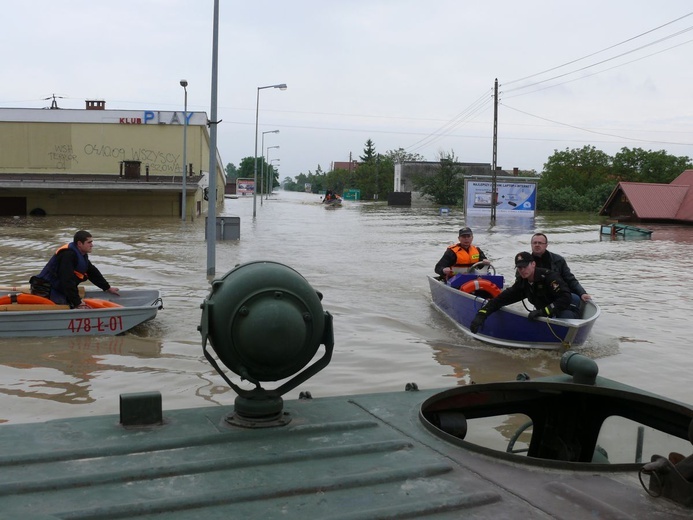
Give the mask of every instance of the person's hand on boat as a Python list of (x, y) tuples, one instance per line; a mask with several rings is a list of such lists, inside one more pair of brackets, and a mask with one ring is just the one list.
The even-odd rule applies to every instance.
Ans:
[(586, 302), (592, 299), (591, 295), (585, 293), (581, 295), (581, 300)]
[(453, 275), (453, 270), (451, 267), (447, 267), (442, 270), (442, 271), (445, 276), (449, 278), (450, 277)]
[(477, 333), (480, 328), (482, 328), (485, 321), (487, 317), (487, 312), (482, 308), (476, 315), (472, 321), (470, 325), (470, 331), (475, 334)]
[(80, 309), (90, 309), (89, 305), (84, 302), (82, 302), (75, 308)]
[(105, 291), (119, 296), (119, 288), (115, 287), (111, 287)]
[(544, 317), (545, 313), (543, 309), (536, 309), (529, 312), (528, 317), (529, 320), (535, 320), (539, 318), (540, 317)]

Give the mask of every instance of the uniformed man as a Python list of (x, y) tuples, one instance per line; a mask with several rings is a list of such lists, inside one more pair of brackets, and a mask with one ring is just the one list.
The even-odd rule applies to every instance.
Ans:
[(536, 308), (529, 312), (528, 319), (535, 319), (542, 316), (567, 319), (580, 317), (580, 297), (572, 294), (570, 289), (557, 273), (546, 269), (536, 267), (536, 263), (531, 253), (522, 251), (515, 256), (515, 265), (519, 275), (513, 284), (496, 297), (487, 301), (485, 305), (479, 310), (470, 325), (470, 331), (475, 334), (483, 325), (486, 318), (494, 312), (505, 306), (526, 299)]

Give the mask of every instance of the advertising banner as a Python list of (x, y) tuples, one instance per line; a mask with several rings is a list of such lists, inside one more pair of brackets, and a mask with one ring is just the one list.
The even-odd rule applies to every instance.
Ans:
[[(496, 186), (497, 195), (496, 202), (496, 216), (505, 215), (534, 217), (536, 208), (536, 182), (530, 181), (521, 181), (515, 182), (497, 181)], [(465, 179), (465, 214), (470, 216), (477, 215), (490, 215), (492, 202), (492, 181), (469, 179)]]
[(254, 191), (255, 184), (254, 183), (254, 179), (250, 178), (238, 178), (236, 181), (236, 191), (237, 195), (241, 195), (243, 196), (248, 195), (252, 195)]

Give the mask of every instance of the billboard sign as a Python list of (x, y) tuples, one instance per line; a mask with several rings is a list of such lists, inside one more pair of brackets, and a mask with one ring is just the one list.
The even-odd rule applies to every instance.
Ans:
[[(536, 181), (515, 181), (511, 182), (497, 181), (496, 186), (497, 197), (496, 202), (496, 215), (506, 215), (534, 217), (536, 208)], [(490, 215), (492, 202), (492, 180), (465, 179), (465, 214), (470, 216), (477, 215)]]
[(236, 191), (237, 195), (241, 195), (244, 196), (248, 195), (252, 195), (254, 192), (255, 183), (253, 178), (238, 178), (236, 181)]

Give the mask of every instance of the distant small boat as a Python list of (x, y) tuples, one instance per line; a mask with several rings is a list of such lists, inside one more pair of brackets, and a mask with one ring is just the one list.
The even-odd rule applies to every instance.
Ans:
[(322, 203), (324, 204), (326, 208), (332, 208), (341, 207), (343, 199), (339, 196), (337, 195), (333, 195), (332, 198), (327, 199), (323, 199)]
[(600, 239), (604, 236), (609, 236), (612, 240), (623, 239), (650, 239), (653, 232), (654, 231), (646, 229), (618, 223), (613, 223), (611, 224), (602, 224), (600, 228)]

